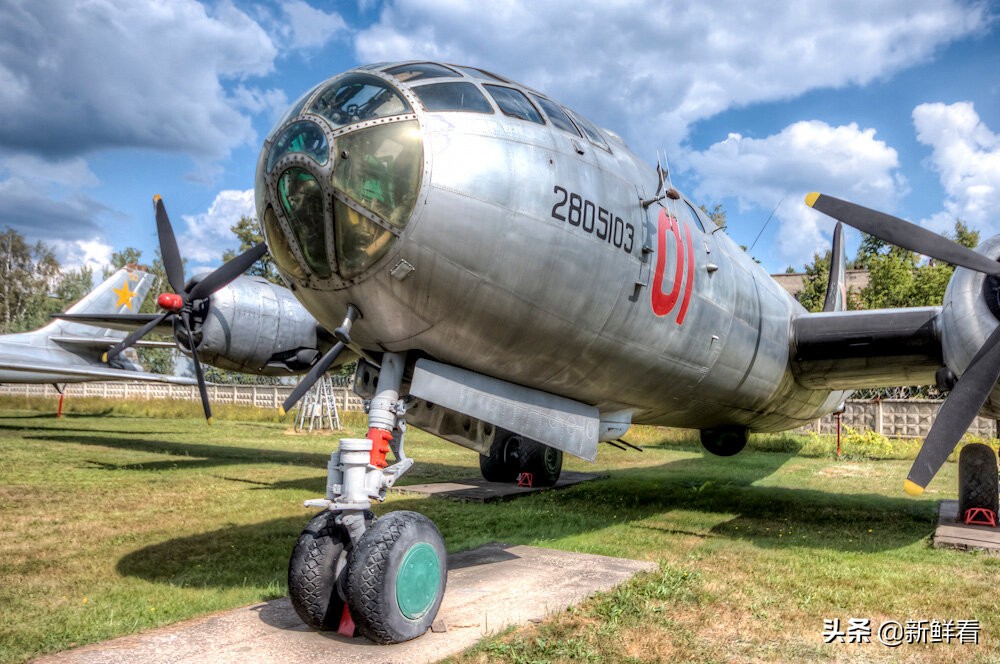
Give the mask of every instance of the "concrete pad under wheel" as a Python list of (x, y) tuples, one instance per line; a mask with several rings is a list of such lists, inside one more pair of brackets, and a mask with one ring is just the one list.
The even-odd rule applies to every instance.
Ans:
[(346, 663), (387, 664), (404, 662), (411, 664), (434, 662), (468, 648), (483, 637), (561, 611), (594, 593), (612, 588), (640, 572), (656, 570), (656, 563), (530, 547), (491, 544), (449, 556), (448, 586), (437, 620), (444, 623), (445, 632), (429, 632), (413, 641), (391, 646), (378, 646), (360, 637), (349, 639), (332, 632), (318, 632), (305, 627), (294, 611), (287, 597), (257, 605), (237, 609), (37, 659), (36, 664), (111, 664), (139, 662), (146, 664), (279, 662), (283, 664)]
[(1000, 554), (1000, 527), (993, 527), (982, 525), (966, 525), (958, 518), (958, 500), (942, 500), (940, 506), (938, 523), (933, 540), (933, 546), (941, 548), (956, 548), (966, 550), (981, 550), (995, 555)]
[(558, 489), (593, 480), (607, 478), (606, 474), (563, 471), (555, 485), (548, 487), (525, 487), (510, 483), (490, 482), (481, 478), (471, 478), (448, 482), (395, 486), (393, 492), (425, 495), (442, 497), (467, 502), (487, 503), (504, 501), (545, 490)]

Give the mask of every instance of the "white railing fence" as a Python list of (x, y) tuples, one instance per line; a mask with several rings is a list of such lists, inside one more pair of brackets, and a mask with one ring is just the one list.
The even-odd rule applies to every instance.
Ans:
[[(82, 397), (120, 400), (125, 399), (148, 400), (159, 399), (196, 401), (200, 399), (196, 386), (155, 383), (120, 382), (85, 382), (66, 385), (65, 391), (66, 398)], [(293, 386), (265, 385), (208, 385), (208, 394), (212, 404), (232, 404), (277, 409), (291, 392)], [(6, 384), (0, 386), (0, 395), (52, 397), (57, 397), (58, 393), (52, 385)], [(340, 411), (363, 410), (362, 400), (349, 387), (333, 387), (333, 394), (336, 406)]]
[[(841, 420), (843, 426), (861, 430), (874, 430), (892, 438), (913, 438), (926, 436), (942, 401), (913, 399), (885, 399), (881, 400), (848, 400)], [(80, 397), (111, 399), (172, 399), (199, 400), (196, 386), (175, 385), (158, 383), (107, 382), (69, 384), (65, 391), (67, 398)], [(215, 404), (233, 404), (277, 409), (292, 390), (292, 386), (252, 385), (211, 385), (208, 389), (211, 402)], [(56, 397), (59, 393), (50, 385), (6, 384), (0, 386), (0, 395)], [(363, 401), (348, 387), (333, 387), (333, 394), (336, 406), (339, 412), (358, 411), (363, 410)], [(986, 438), (997, 438), (997, 422), (989, 418), (977, 417), (968, 432)], [(836, 434), (837, 421), (835, 416), (829, 415), (798, 431)]]

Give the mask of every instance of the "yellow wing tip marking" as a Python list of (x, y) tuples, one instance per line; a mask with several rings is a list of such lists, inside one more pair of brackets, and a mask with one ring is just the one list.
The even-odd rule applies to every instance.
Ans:
[(160, 195), (158, 194), (154, 194), (153, 198), (153, 202), (155, 203), (161, 201), (162, 199)]
[(916, 497), (920, 496), (925, 488), (908, 479), (904, 483), (904, 489), (907, 494), (911, 496)]
[(103, 352), (101, 358), (102, 363), (107, 363), (108, 361), (108, 352)]
[(811, 192), (805, 197), (805, 201), (808, 206), (814, 207), (817, 200), (820, 195), (820, 192)]
[(208, 425), (212, 425), (213, 419), (212, 417), (205, 418)]
[(280, 406), (279, 409), (279, 416), (283, 417), (284, 416), (286, 415), (286, 412), (283, 406)]

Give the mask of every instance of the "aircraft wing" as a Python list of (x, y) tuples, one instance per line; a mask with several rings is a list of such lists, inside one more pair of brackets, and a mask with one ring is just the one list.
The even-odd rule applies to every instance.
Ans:
[(160, 382), (187, 385), (196, 385), (197, 381), (191, 378), (137, 371), (126, 370), (95, 366), (88, 367), (78, 366), (57, 365), (44, 363), (16, 362), (0, 360), (0, 371), (8, 371), (41, 374), (51, 374), (53, 382), (77, 382), (81, 379), (113, 381), (118, 380), (127, 380), (147, 382)]
[[(60, 344), (82, 347), (95, 348), (110, 348), (118, 343), (123, 339), (110, 337), (83, 337), (61, 336), (52, 336), (51, 340)], [(175, 342), (141, 340), (131, 345), (137, 347), (168, 348), (176, 348)]]
[[(135, 331), (158, 316), (158, 314), (96, 314), (85, 313), (79, 314), (62, 313), (53, 315), (51, 317), (97, 327), (130, 332)], [(170, 321), (153, 328), (156, 333), (168, 336), (173, 335), (173, 326)]]
[(851, 390), (860, 388), (935, 384), (937, 371), (944, 366), (939, 319), (942, 307), (922, 307), (918, 308), (827, 312), (801, 315), (792, 321), (794, 340), (792, 369), (798, 384), (811, 389)]

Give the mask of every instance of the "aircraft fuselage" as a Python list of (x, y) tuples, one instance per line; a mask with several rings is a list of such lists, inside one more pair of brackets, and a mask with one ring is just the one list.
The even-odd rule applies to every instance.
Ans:
[[(531, 122), (499, 112), (433, 112), (425, 110), (414, 90), (391, 75), (368, 70), (362, 75), (379, 79), (405, 97), (413, 112), (399, 117), (422, 148), (418, 181), (408, 206), (413, 210), (382, 255), (361, 273), (338, 279), (336, 263), (322, 279), (309, 268), (309, 247), (290, 252), (301, 267), (289, 276), (302, 303), (325, 327), (336, 327), (350, 302), (362, 309), (352, 337), (363, 348), (392, 351), (417, 350), (445, 363), (597, 406), (601, 412), (631, 410), (633, 422), (696, 428), (739, 425), (758, 431), (782, 430), (804, 424), (836, 408), (844, 394), (800, 387), (789, 369), (791, 320), (804, 309), (686, 198), (641, 205), (657, 193), (658, 175), (612, 134), (599, 133), (600, 144), (549, 123)], [(403, 151), (369, 142), (373, 155), (360, 154), (366, 142), (354, 139), (349, 125), (330, 133), (333, 197), (325, 216), (326, 231), (346, 221), (336, 201), (354, 197), (349, 175), (337, 175), (364, 158), (392, 167)], [(260, 194), (274, 187), (283, 168), (306, 159), (300, 152), (273, 161), (273, 174), (258, 179), (258, 205), (262, 220), (269, 204)], [(286, 121), (309, 118), (324, 92), (320, 89), (300, 114)], [(289, 209), (275, 206), (284, 229), (298, 224)], [(504, 80), (495, 86), (521, 91), (540, 104), (539, 95)], [(347, 253), (334, 253), (335, 238), (326, 238), (328, 253), (343, 262)], [(273, 135), (262, 155), (262, 167), (277, 139)], [(277, 245), (273, 232), (267, 235), (273, 254)], [(590, 124), (573, 115), (579, 127)], [(310, 240), (289, 232), (305, 245)]]

